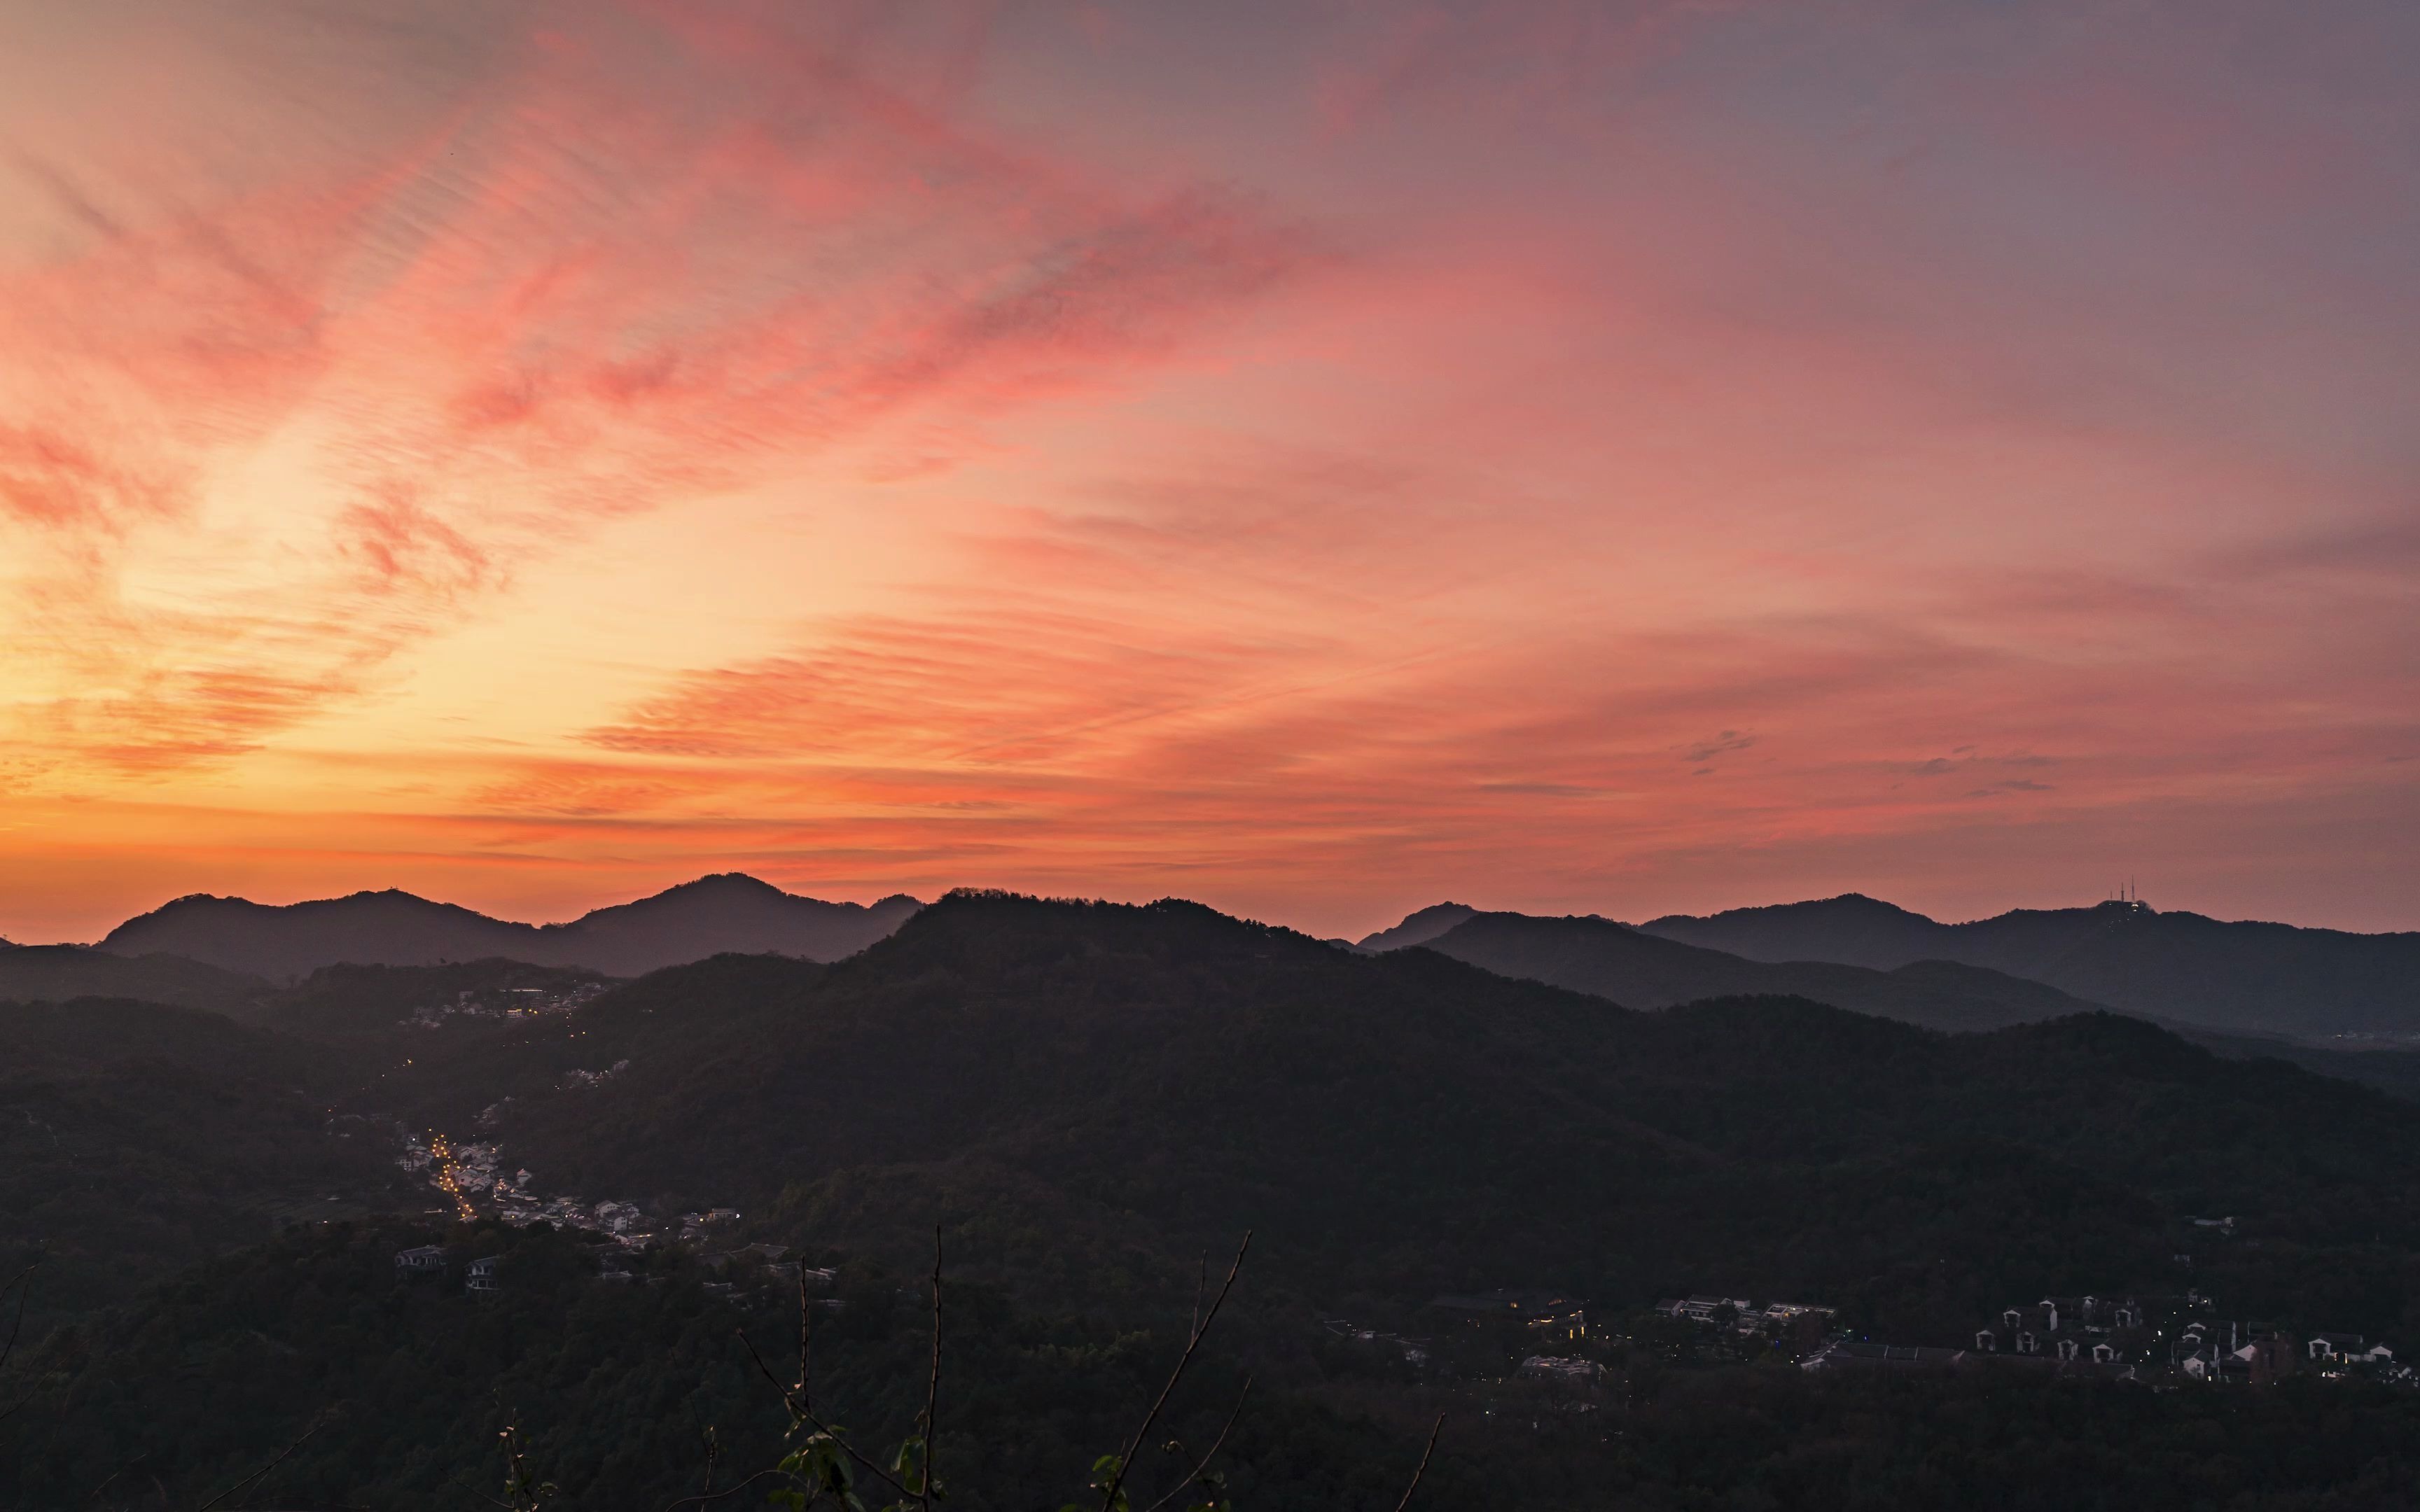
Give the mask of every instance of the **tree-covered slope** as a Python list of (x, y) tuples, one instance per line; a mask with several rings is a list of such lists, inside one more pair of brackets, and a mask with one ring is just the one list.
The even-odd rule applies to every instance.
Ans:
[(36, 1336), (53, 1320), (132, 1293), (161, 1275), (208, 1256), (264, 1239), (287, 1224), (361, 1213), (366, 1207), (411, 1198), (393, 1169), (393, 1146), (377, 1131), (332, 1118), (333, 1086), (342, 1076), (320, 1053), (196, 1011), (102, 998), (59, 1004), (0, 1004), (0, 1263), (42, 1259), (28, 1327)]
[(182, 957), (158, 953), (129, 956), (79, 946), (0, 946), (0, 1002), (65, 1001), (82, 997), (119, 997), (239, 1014), (270, 987), (264, 980)]

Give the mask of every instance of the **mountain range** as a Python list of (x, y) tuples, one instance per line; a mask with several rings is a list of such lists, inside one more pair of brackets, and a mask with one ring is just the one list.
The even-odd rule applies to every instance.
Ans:
[(496, 958), (629, 977), (723, 952), (772, 953), (831, 961), (856, 952), (886, 934), (922, 905), (910, 896), (895, 895), (868, 905), (799, 897), (741, 873), (709, 875), (629, 903), (598, 909), (565, 924), (535, 925), (508, 921), (394, 889), (277, 906), (205, 894), (182, 898), (122, 923), (99, 943), (99, 951), (125, 957), (167, 954), (277, 982), (289, 982), (334, 964), (420, 965)]
[(1942, 1028), (1982, 1027), (2105, 1007), (2160, 1022), (2214, 1033), (2393, 1043), (2420, 1039), (2420, 933), (2361, 934), (2270, 923), (2224, 921), (2123, 902), (2067, 910), (2024, 910), (1951, 925), (1854, 893), (1838, 898), (1698, 917), (1672, 915), (1633, 926), (1591, 916), (1555, 918), (1481, 911), (1461, 903), (1434, 904), (1359, 942), (1358, 949), (1383, 950), (1425, 946), (1505, 974), (1527, 977), (1645, 1007), (1726, 993), (1783, 992)]
[(1823, 961), (1888, 971), (1922, 960), (1948, 961), (2026, 978), (2120, 1010), (2226, 1030), (2318, 1035), (2420, 1033), (2420, 933), (2365, 934), (2258, 921), (2223, 921), (2189, 912), (2160, 912), (2139, 903), (2112, 902), (2086, 908), (2012, 911), (1980, 920), (1949, 925), (1860, 894), (1699, 917), (1665, 916), (1638, 926), (1645, 933), (1759, 961)]
[[(2059, 910), (2018, 910), (1973, 922), (1947, 923), (1861, 895), (1625, 924), (1592, 915), (1550, 919), (1444, 902), (1344, 948), (1377, 952), (1423, 946), (1481, 966), (1649, 1008), (1736, 993), (1785, 993), (1943, 1029), (1986, 1028), (2106, 1007), (2200, 1034), (2286, 1040), (2329, 1048), (2406, 1048), (2420, 1041), (2420, 933), (2367, 934), (2161, 912), (2133, 902)], [(769, 953), (828, 963), (852, 955), (892, 932), (923, 904), (901, 894), (866, 905), (796, 896), (744, 874), (715, 874), (561, 924), (521, 924), (394, 889), (279, 906), (204, 894), (182, 898), (120, 924), (94, 948), (0, 946), (0, 1001), (112, 995), (223, 1011), (330, 965), (419, 965), (500, 959), (627, 978), (726, 952)]]
[(1920, 961), (1887, 971), (1817, 961), (1764, 962), (1670, 940), (1600, 918), (1540, 918), (1512, 913), (1470, 913), (1451, 927), (1422, 941), (1425, 948), (1508, 978), (1534, 980), (1648, 1010), (1731, 995), (1794, 995), (1849, 1010), (1949, 1031), (1982, 1030), (2103, 1010), (2106, 1006), (2083, 1000), (2039, 982), (1946, 961)]

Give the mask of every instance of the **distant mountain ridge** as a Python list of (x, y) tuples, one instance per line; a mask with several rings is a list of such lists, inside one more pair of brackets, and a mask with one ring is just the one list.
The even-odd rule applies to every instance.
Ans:
[(2305, 1035), (2420, 1032), (2420, 933), (2367, 934), (2256, 921), (2224, 921), (2187, 912), (2163, 913), (2136, 903), (2107, 903), (2086, 908), (2012, 911), (1981, 920), (1949, 925), (1861, 894), (1698, 917), (1670, 915), (1638, 926), (1649, 933), (1759, 961), (1823, 961), (1889, 971), (1922, 959), (1948, 961), (2024, 977), (2125, 1011), (2231, 1031)]
[(504, 920), (394, 889), (278, 906), (203, 894), (182, 898), (118, 925), (97, 949), (122, 958), (164, 953), (275, 981), (293, 981), (329, 964), (423, 965), (501, 958), (551, 966), (579, 966), (614, 976), (633, 976), (725, 952), (773, 953), (817, 961), (837, 961), (886, 936), (923, 905), (904, 893), (867, 905), (796, 896), (742, 873), (711, 875), (626, 904), (598, 909), (565, 924), (535, 925)]
[(1650, 934), (1630, 926), (1594, 917), (1541, 918), (1515, 913), (1471, 913), (1463, 921), (1425, 941), (1426, 948), (1501, 976), (1582, 992), (1642, 1010), (1663, 1009), (1714, 997), (1739, 995), (1794, 995), (1859, 1012), (1950, 1031), (1986, 1030), (2104, 1010), (2042, 983), (1947, 961), (1920, 961), (1888, 971), (1819, 961), (1764, 962)]

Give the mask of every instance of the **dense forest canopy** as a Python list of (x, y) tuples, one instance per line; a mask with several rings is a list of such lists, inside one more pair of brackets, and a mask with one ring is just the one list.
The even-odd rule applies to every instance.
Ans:
[[(2353, 1458), (2304, 1483), (2347, 1499), (2406, 1484), (2411, 1394), (2343, 1381), (2191, 1400), (2144, 1385), (1991, 1373), (1926, 1390), (1823, 1376), (1647, 1307), (1687, 1292), (1823, 1304), (1852, 1335), (1955, 1348), (2003, 1308), (2050, 1295), (2198, 1296), (2231, 1319), (2406, 1339), (2420, 1310), (2420, 1106), (2272, 1059), (2219, 1057), (2155, 1025), (2096, 1011), (1955, 1034), (1788, 995), (1730, 995), (1648, 1011), (1413, 948), (1373, 955), (1173, 902), (1140, 907), (955, 894), (844, 962), (725, 955), (627, 982), (514, 963), (332, 969), (254, 1002), (251, 1027), (194, 1010), (96, 999), (0, 1008), (10, 1254), (37, 1268), (29, 1331), (0, 1383), (28, 1404), (0, 1427), (31, 1506), (136, 1460), (196, 1501), (338, 1406), (284, 1468), (287, 1492), (376, 1507), (443, 1504), (458, 1476), (487, 1485), (500, 1413), (518, 1413), (548, 1474), (588, 1506), (658, 1505), (696, 1489), (707, 1426), (737, 1461), (773, 1452), (783, 1412), (735, 1354), (734, 1327), (783, 1334), (782, 1277), (736, 1251), (763, 1242), (834, 1266), (830, 1366), (867, 1435), (906, 1433), (927, 1333), (910, 1284), (941, 1225), (965, 1304), (958, 1505), (1048, 1506), (1072, 1494), (1180, 1337), (1201, 1255), (1256, 1231), (1249, 1283), (1179, 1419), (1196, 1440), (1248, 1368), (1263, 1386), (1234, 1442), (1235, 1490), (1256, 1506), (1334, 1506), (1382, 1498), (1435, 1411), (1461, 1414), (1426, 1494), (1575, 1506), (1614, 1485), (1644, 1505), (1856, 1504), (1881, 1488), (2001, 1505), (2046, 1504), (2001, 1479), (2044, 1433), (2108, 1505), (2154, 1461), (2181, 1488), (2226, 1465), (2251, 1505), (2293, 1505), (2294, 1481), (2229, 1459), (2314, 1430)], [(467, 1227), (400, 1151), (489, 1146), (537, 1198), (614, 1199), (657, 1237), (628, 1283), (599, 1278), (624, 1246), (582, 1228), (497, 1227), (484, 1192)], [(1596, 1374), (1577, 1395), (1516, 1374), (1534, 1336), (1453, 1321), (1435, 1298), (1499, 1291), (1579, 1298), (1594, 1331), (1556, 1342)], [(448, 1257), (437, 1281), (398, 1282), (394, 1253), (433, 1241)], [(1752, 1452), (1704, 1455), (1732, 1413), (1766, 1427)], [(461, 1266), (503, 1256), (501, 1292), (466, 1295)]]

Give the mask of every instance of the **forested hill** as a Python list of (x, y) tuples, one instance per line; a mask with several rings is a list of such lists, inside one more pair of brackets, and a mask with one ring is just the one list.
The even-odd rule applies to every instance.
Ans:
[(2123, 1010), (2236, 1032), (2323, 1036), (2350, 1032), (2420, 1034), (2420, 933), (2365, 934), (2253, 921), (2224, 921), (2187, 912), (2164, 913), (2141, 904), (2115, 903), (2086, 908), (2014, 911), (1973, 922), (1947, 924), (1853, 893), (1832, 899), (1697, 917), (1668, 916), (1638, 926), (1648, 933), (1761, 961), (1825, 961), (1889, 970), (1921, 959), (1947, 960), (2024, 977)]
[[(1423, 949), (1367, 957), (1179, 903), (1136, 907), (954, 896), (864, 954), (821, 970), (771, 961), (708, 963), (632, 984), (583, 1013), (577, 1055), (631, 1064), (604, 1086), (516, 1101), (503, 1127), (515, 1158), (574, 1188), (644, 1193), (659, 1205), (780, 1201), (790, 1219), (840, 1241), (904, 1256), (941, 1212), (987, 1225), (1005, 1264), (1028, 1276), (1099, 1282), (1135, 1243), (1180, 1256), (1247, 1226), (1264, 1233), (1268, 1277), (1315, 1297), (1408, 1297), (1490, 1285), (1559, 1285), (1626, 1299), (1695, 1285), (1823, 1296), (1936, 1335), (2006, 1296), (2072, 1288), (2233, 1286), (2249, 1306), (2401, 1319), (2420, 1234), (2420, 1109), (2273, 1062), (2223, 1061), (2151, 1026), (2100, 1013), (1984, 1034), (1946, 1036), (1790, 998), (1731, 999), (1642, 1015), (1596, 998), (1503, 979)], [(2184, 1216), (2235, 1213), (2255, 1242), (2174, 1262)], [(484, 1062), (500, 1077), (566, 1049), (535, 1041)]]
[(63, 1001), (88, 996), (118, 997), (238, 1014), (270, 987), (259, 978), (168, 954), (121, 955), (80, 946), (0, 946), (0, 1002)]
[(356, 1215), (400, 1201), (426, 1205), (396, 1178), (392, 1142), (356, 1121), (332, 1127), (331, 1107), (338, 1084), (361, 1079), (357, 1068), (318, 1049), (236, 1025), (209, 1012), (135, 1002), (85, 998), (60, 1004), (0, 1004), (0, 1268), (8, 1272), (45, 1256), (28, 1326), (37, 1338), (51, 1319), (131, 1295), (165, 1273), (238, 1245), (259, 1242), (290, 1223)]
[(2103, 1009), (2038, 982), (1943, 961), (1922, 961), (1887, 971), (1819, 961), (1765, 962), (1681, 943), (1599, 918), (1541, 918), (1511, 913), (1474, 914), (1426, 942), (1427, 948), (1496, 973), (1600, 995), (1643, 1009), (1658, 1009), (1716, 996), (1752, 995), (1798, 995), (1853, 1011), (1947, 1030), (1990, 1029)]

